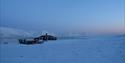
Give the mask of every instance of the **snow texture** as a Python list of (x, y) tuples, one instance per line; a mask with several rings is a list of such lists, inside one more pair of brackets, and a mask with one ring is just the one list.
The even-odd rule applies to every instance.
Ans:
[(104, 37), (95, 37), (84, 39), (69, 39), (61, 40), (51, 41), (47, 41), (42, 44), (27, 45), (23, 45), (18, 43), (17, 39), (0, 39), (1, 40), (0, 47), (0, 63), (125, 63), (125, 37), (124, 35), (122, 36), (116, 36), (108, 37), (110, 36)]

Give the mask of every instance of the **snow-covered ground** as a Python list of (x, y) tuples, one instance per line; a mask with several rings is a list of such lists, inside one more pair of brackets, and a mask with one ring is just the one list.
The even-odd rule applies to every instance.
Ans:
[(93, 37), (85, 39), (69, 39), (53, 41), (49, 41), (45, 42), (42, 44), (29, 45), (25, 45), (19, 44), (17, 40), (15, 39), (1, 39), (0, 48), (0, 63), (125, 63), (125, 36), (112, 36), (108, 37)]

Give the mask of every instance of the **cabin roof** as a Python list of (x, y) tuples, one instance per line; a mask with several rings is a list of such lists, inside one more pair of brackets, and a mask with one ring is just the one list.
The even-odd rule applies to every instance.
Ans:
[(56, 36), (48, 35), (43, 35), (41, 36), (39, 37), (54, 37)]

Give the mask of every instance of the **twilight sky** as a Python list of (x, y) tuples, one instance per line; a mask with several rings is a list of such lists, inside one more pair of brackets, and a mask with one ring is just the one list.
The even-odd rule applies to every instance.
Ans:
[(42, 31), (44, 30), (52, 32), (83, 32), (102, 33), (124, 33), (125, 31), (125, 22), (124, 18), (125, 12), (124, 14), (125, 4), (124, 6), (125, 2), (124, 0), (0, 0), (1, 1), (0, 6), (1, 6), (0, 9), (1, 14), (0, 17), (0, 26), (5, 27), (9, 27), (21, 29), (28, 30)]

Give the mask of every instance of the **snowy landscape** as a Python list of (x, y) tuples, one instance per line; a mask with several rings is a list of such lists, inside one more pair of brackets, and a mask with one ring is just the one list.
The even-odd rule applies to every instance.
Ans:
[(0, 63), (125, 63), (125, 10), (125, 0), (0, 0)]
[[(19, 39), (15, 37), (15, 40), (14, 38), (2, 38), (0, 40), (0, 63), (125, 63), (125, 35), (110, 35), (108, 36), (91, 36), (86, 38), (82, 38), (78, 39), (79, 38), (67, 39), (59, 39), (55, 41), (47, 41), (41, 44), (35, 44), (31, 45), (19, 44), (18, 40), (16, 39)], [(12, 35), (12, 33), (9, 34), (9, 32), (7, 36), (6, 34), (6, 37), (10, 35), (11, 34), (11, 37), (12, 37), (14, 33)], [(3, 33), (2, 33), (3, 35), (5, 34)], [(4, 29), (3, 31), (5, 31)]]

